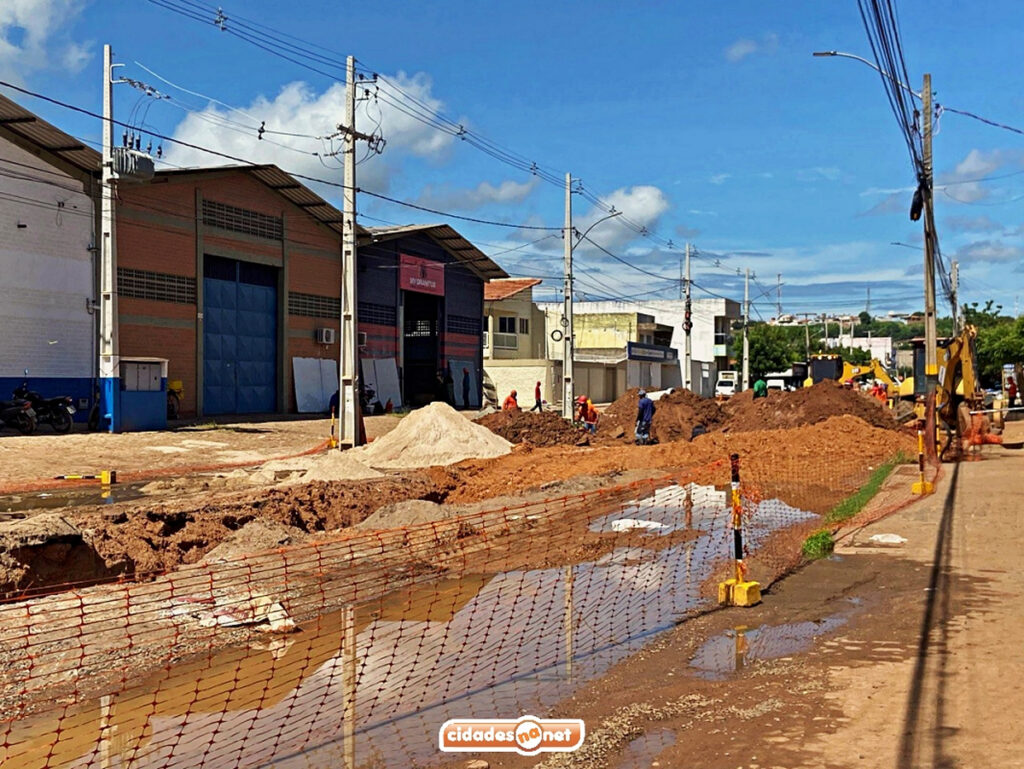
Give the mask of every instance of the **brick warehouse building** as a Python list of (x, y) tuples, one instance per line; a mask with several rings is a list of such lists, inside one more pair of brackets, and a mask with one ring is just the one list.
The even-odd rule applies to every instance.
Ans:
[[(340, 322), (341, 212), (276, 166), (244, 166), (160, 171), (149, 184), (120, 184), (117, 214), (120, 357), (168, 358), (168, 379), (183, 381), (182, 414), (206, 415), (296, 411), (292, 359), (320, 359), (327, 370), (336, 367)], [(473, 381), (471, 405), (479, 405), (484, 281), (506, 273), (447, 224), (361, 230), (358, 263), (360, 354), (364, 379), (374, 381), (374, 363), (393, 361), (400, 385), (399, 402), (418, 405), (434, 398), (437, 369), (448, 363), (457, 378), (467, 368)]]

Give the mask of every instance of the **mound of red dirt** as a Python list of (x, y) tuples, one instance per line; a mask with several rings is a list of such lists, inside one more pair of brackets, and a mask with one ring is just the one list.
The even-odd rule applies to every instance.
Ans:
[(789, 428), (818, 423), (835, 416), (852, 415), (875, 427), (898, 430), (898, 424), (891, 411), (874, 399), (863, 393), (845, 388), (829, 380), (825, 380), (811, 387), (789, 392), (769, 391), (767, 398), (754, 400), (752, 390), (742, 392), (729, 399), (721, 409), (727, 417), (724, 431), (739, 432)]
[(556, 412), (500, 411), (480, 418), (477, 422), (508, 441), (514, 443), (527, 443), (539, 447), (563, 445), (574, 445), (584, 439), (583, 431), (565, 420)]
[[(653, 436), (661, 443), (690, 439), (694, 425), (702, 424), (709, 432), (718, 428), (724, 423), (725, 417), (720, 407), (714, 400), (702, 397), (684, 389), (679, 389), (663, 396), (655, 402), (655, 415), (652, 427)], [(600, 424), (599, 435), (614, 435), (622, 429), (622, 437), (630, 441), (634, 440), (634, 434), (639, 388), (631, 388), (607, 408)]]

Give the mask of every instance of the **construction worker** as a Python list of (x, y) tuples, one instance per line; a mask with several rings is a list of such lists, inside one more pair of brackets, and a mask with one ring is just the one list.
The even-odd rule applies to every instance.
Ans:
[(583, 423), (588, 432), (592, 434), (596, 434), (599, 417), (599, 413), (587, 396), (582, 395), (577, 398), (577, 420)]
[(519, 411), (520, 409), (517, 400), (517, 391), (513, 389), (503, 402), (502, 411)]
[(762, 378), (759, 378), (755, 383), (753, 387), (753, 395), (754, 399), (767, 397), (768, 390), (766, 381)]
[(640, 389), (639, 396), (636, 426), (635, 431), (635, 442), (640, 445), (648, 445), (651, 441), (651, 429), (653, 417), (656, 409), (654, 403), (648, 396), (644, 389)]
[(543, 412), (543, 404), (542, 395), (541, 382), (537, 380), (535, 387), (535, 405), (529, 410), (531, 411)]

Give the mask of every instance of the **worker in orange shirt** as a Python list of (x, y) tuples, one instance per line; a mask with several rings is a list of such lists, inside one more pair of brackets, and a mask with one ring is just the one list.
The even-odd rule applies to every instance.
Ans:
[(578, 404), (577, 416), (578, 420), (582, 422), (588, 432), (596, 435), (597, 427), (599, 419), (599, 413), (588, 397), (584, 395), (577, 398), (577, 406)]
[(502, 411), (519, 411), (520, 409), (517, 400), (517, 391), (513, 389), (503, 402)]

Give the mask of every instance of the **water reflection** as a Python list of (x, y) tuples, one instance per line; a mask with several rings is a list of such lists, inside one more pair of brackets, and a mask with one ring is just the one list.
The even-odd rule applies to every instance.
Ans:
[[(39, 767), (309, 767), (402, 766), (434, 759), (437, 726), (450, 717), (513, 717), (528, 711), (543, 712), (674, 624), (676, 618), (700, 605), (699, 589), (717, 560), (728, 557), (730, 537), (724, 493), (709, 487), (671, 487), (595, 520), (591, 528), (602, 531), (621, 518), (652, 520), (673, 531), (690, 526), (696, 531), (693, 540), (663, 548), (622, 547), (593, 562), (555, 568), (461, 577), (408, 587), (373, 602), (322, 615), (293, 636), (220, 651), (197, 662), (175, 665), (109, 694), (94, 706), (13, 724), (0, 762), (24, 769)], [(774, 499), (755, 511), (749, 537), (753, 551), (772, 530), (813, 517)]]

